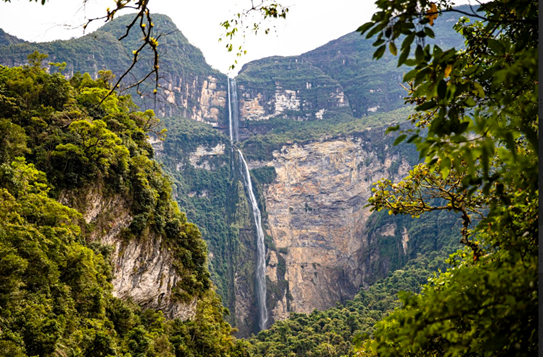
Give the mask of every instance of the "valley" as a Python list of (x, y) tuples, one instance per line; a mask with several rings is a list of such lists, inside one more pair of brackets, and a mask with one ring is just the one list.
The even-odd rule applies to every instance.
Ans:
[[(324, 310), (353, 298), (361, 287), (367, 287), (405, 264), (410, 258), (427, 251), (416, 246), (419, 239), (409, 230), (410, 220), (376, 219), (366, 207), (373, 182), (384, 177), (399, 181), (418, 160), (414, 147), (393, 145), (395, 137), (384, 134), (387, 126), (403, 122), (411, 110), (402, 107), (403, 90), (400, 85), (401, 73), (390, 56), (383, 62), (372, 61), (369, 42), (353, 33), (299, 57), (274, 57), (249, 63), (243, 67), (235, 81), (208, 67), (200, 51), (189, 43), (165, 15), (154, 15), (158, 31), (171, 34), (164, 37), (165, 55), (161, 57), (161, 90), (156, 104), (132, 91), (132, 96), (141, 109), (154, 109), (168, 130), (166, 141), (152, 140), (156, 156), (173, 179), (173, 196), (189, 220), (197, 224), (208, 246), (211, 277), (223, 302), (231, 311), (229, 321), (240, 330), (239, 336), (247, 336), (289, 316), (290, 312), (309, 313), (315, 309)], [(69, 78), (77, 72), (87, 72), (95, 79), (102, 68), (118, 73), (128, 66), (130, 50), (138, 40), (115, 41), (129, 17), (122, 17), (95, 32), (76, 40), (40, 44), (22, 43), (0, 48), (0, 63), (10, 66), (23, 64), (28, 53), (37, 50), (49, 55), (51, 60), (66, 63), (65, 76)], [(127, 268), (137, 272), (134, 260), (150, 266), (145, 271), (157, 271), (148, 286), (150, 290), (170, 267), (157, 265), (169, 259), (142, 247), (121, 246), (115, 249), (124, 251)], [(114, 286), (117, 295), (139, 300), (140, 293), (123, 285), (122, 281), (140, 281), (138, 274), (118, 269)], [(442, 235), (439, 228), (434, 227), (416, 233), (425, 237)], [(172, 292), (158, 290), (144, 299), (156, 300)], [(451, 236), (449, 241), (431, 243), (438, 250), (458, 239)], [(114, 208), (98, 203), (93, 212), (106, 212)], [(141, 74), (145, 69), (145, 58), (134, 71)], [(94, 238), (108, 245), (111, 239), (107, 236)], [(248, 190), (249, 170), (254, 190)], [(455, 225), (450, 219), (442, 227)], [(85, 59), (75, 53), (87, 53)], [(104, 48), (114, 46), (114, 52)]]
[[(0, 221), (0, 259), (6, 279), (0, 279), (0, 302), (9, 308), (1, 318), (0, 351), (17, 356), (35, 355), (142, 356), (378, 356), (376, 345), (419, 318), (413, 310), (449, 286), (439, 279), (499, 279), (484, 269), (506, 260), (514, 278), (535, 265), (530, 259), (523, 267), (498, 248), (509, 244), (493, 241), (494, 226), (535, 223), (532, 198), (509, 192), (491, 155), (509, 165), (515, 160), (499, 157), (515, 146), (515, 159), (527, 166), (532, 137), (521, 130), (494, 142), (484, 136), (500, 126), (484, 129), (478, 136), (464, 137), (464, 130), (480, 130), (469, 117), (475, 104), (464, 98), (445, 114), (432, 109), (457, 96), (481, 98), (490, 91), (491, 73), (475, 84), (444, 82), (456, 71), (452, 64), (431, 64), (430, 48), (434, 48), (436, 63), (469, 53), (461, 49), (472, 44), (453, 28), (460, 14), (444, 11), (431, 29), (417, 32), (417, 51), (409, 61), (431, 67), (403, 82), (409, 67), (397, 65), (398, 57), (388, 52), (376, 61), (374, 41), (355, 31), (299, 56), (263, 58), (246, 64), (234, 79), (214, 69), (166, 15), (153, 14), (153, 25), (161, 35), (159, 88), (149, 78), (136, 90), (129, 83), (146, 75), (152, 54), (146, 50), (119, 90), (102, 101), (113, 85), (112, 79), (129, 67), (140, 40), (135, 34), (117, 42), (132, 18), (128, 14), (111, 21), (98, 30), (75, 40), (40, 43), (25, 42), (0, 30), (0, 209)], [(527, 219), (494, 219), (487, 215), (513, 196), (522, 201), (522, 207), (511, 212), (527, 215)], [(521, 227), (523, 240), (510, 248), (531, 251), (530, 228)], [(426, 88), (420, 77), (436, 70), (440, 85)], [(460, 123), (434, 124), (456, 114)], [(474, 278), (465, 267), (485, 270)], [(417, 97), (416, 86), (428, 91), (425, 97)], [(401, 336), (391, 348), (403, 351)], [(41, 277), (42, 283), (30, 282), (33, 273)], [(436, 46), (460, 50), (448, 54)], [(529, 281), (511, 279), (526, 288)], [(444, 298), (435, 308), (447, 309)], [(404, 41), (410, 27), (398, 37)], [(33, 261), (41, 271), (31, 272)], [(26, 245), (25, 231), (33, 236)], [(445, 156), (454, 148), (456, 157)], [(505, 143), (498, 149), (488, 144)]]

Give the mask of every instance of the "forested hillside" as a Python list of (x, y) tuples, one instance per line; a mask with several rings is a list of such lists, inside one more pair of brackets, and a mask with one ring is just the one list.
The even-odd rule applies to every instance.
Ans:
[[(45, 56), (35, 53), (30, 58), (30, 66), (10, 68), (0, 66), (0, 241), (0, 303), (0, 354), (14, 356), (84, 355), (89, 356), (178, 356), (243, 355), (243, 349), (231, 335), (233, 331), (223, 319), (224, 309), (212, 288), (206, 264), (206, 247), (197, 228), (189, 222), (171, 198), (170, 182), (153, 159), (154, 153), (146, 138), (159, 124), (153, 112), (134, 112), (130, 97), (113, 95), (102, 101), (110, 86), (108, 73), (102, 72), (96, 82), (87, 75), (77, 75), (67, 81), (60, 73), (49, 75), (40, 67)], [(172, 290), (171, 296), (161, 297), (176, 305), (194, 301), (191, 320), (166, 319), (162, 312), (140, 307), (129, 298), (119, 299), (113, 281), (114, 262), (113, 246), (104, 244), (100, 239), (111, 233), (115, 213), (110, 213), (109, 226), (98, 225), (76, 209), (60, 202), (83, 196), (88, 187), (100, 189), (104, 201), (119, 194), (126, 199), (131, 222), (119, 232), (119, 239), (127, 246), (133, 241), (143, 242), (162, 236), (161, 247), (172, 253), (174, 273), (181, 277)]]
[(4, 30), (0, 29), (0, 46), (4, 46), (21, 43), (26, 42), (26, 41), (20, 39), (14, 36), (7, 34)]
[(410, 261), (402, 268), (391, 273), (384, 279), (378, 281), (367, 289), (362, 289), (353, 299), (329, 309), (322, 311), (315, 310), (309, 314), (292, 313), (287, 320), (277, 322), (269, 330), (263, 331), (248, 340), (251, 344), (249, 351), (256, 356), (284, 357), (299, 356), (332, 357), (339, 356), (353, 356), (353, 340), (356, 335), (370, 335), (375, 324), (401, 305), (396, 294), (403, 292), (419, 292), (422, 285), (439, 270), (445, 270), (447, 266), (444, 261), (450, 248), (446, 249), (425, 254)]

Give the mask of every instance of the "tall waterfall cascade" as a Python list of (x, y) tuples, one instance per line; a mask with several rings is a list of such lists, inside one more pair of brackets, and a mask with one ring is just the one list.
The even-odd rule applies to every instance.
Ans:
[[(257, 253), (255, 290), (257, 303), (259, 330), (267, 328), (268, 314), (266, 303), (266, 272), (264, 235), (262, 225), (261, 213), (255, 196), (248, 165), (240, 149), (237, 150), (240, 160), (240, 168), (244, 184), (251, 206), (256, 229), (256, 239)], [(239, 140), (239, 111), (238, 106), (236, 80), (228, 78), (228, 85), (229, 121), (229, 132), (231, 144)]]
[(237, 89), (236, 80), (232, 78), (228, 78), (228, 92), (229, 114), (229, 129), (230, 141), (235, 142), (239, 140), (239, 112), (237, 94)]

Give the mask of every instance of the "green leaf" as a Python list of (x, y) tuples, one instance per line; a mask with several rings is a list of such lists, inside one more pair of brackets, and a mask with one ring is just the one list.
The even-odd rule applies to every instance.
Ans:
[(373, 47), (377, 47), (383, 45), (381, 44), (385, 43), (385, 40), (383, 39), (379, 39), (375, 41), (372, 45)]
[(424, 68), (418, 72), (415, 78), (415, 82), (414, 84), (416, 88), (417, 86), (423, 82), (426, 82), (427, 85), (429, 85), (432, 83), (426, 80), (430, 77), (431, 79), (431, 69), (427, 67), (426, 67)]
[(403, 135), (398, 136), (395, 140), (393, 144), (395, 146), (401, 143), (407, 136), (406, 134), (401, 134)]
[(379, 24), (371, 29), (366, 36), (366, 39), (368, 39), (372, 37), (379, 32), (383, 30), (386, 25), (387, 24)]
[(373, 58), (377, 60), (381, 58), (383, 55), (385, 51), (386, 47), (386, 45), (383, 45), (377, 49), (374, 53)]
[(500, 56), (504, 54), (505, 50), (505, 48), (501, 42), (497, 40), (493, 39), (488, 39), (487, 42), (488, 46), (496, 55)]
[(404, 82), (408, 82), (412, 80), (417, 75), (419, 71), (417, 69), (413, 69), (404, 75), (403, 80)]
[(389, 42), (389, 49), (392, 55), (396, 56), (397, 54), (397, 48), (394, 42)]
[(414, 135), (413, 135), (405, 142), (410, 143), (411, 143), (420, 138), (420, 136), (416, 134)]
[(417, 45), (415, 52), (415, 58), (417, 62), (421, 62), (424, 58), (424, 51), (422, 47), (423, 46)]
[(402, 50), (400, 56), (398, 60), (398, 65), (396, 66), (400, 67), (403, 63), (404, 64), (406, 60), (409, 55), (410, 51), (410, 47), (406, 47), (406, 48)]
[(391, 126), (386, 129), (385, 134), (388, 134), (390, 132), (398, 131), (400, 127), (400, 125), (394, 125), (396, 126)]
[(424, 27), (424, 31), (427, 36), (431, 38), (435, 38), (435, 35), (432, 29), (428, 27)]
[(426, 102), (416, 107), (415, 108), (416, 111), (425, 111), (433, 108), (436, 107), (436, 102), (433, 100)]
[(479, 98), (484, 98), (485, 96), (484, 90), (482, 86), (477, 82), (473, 82), (473, 87), (474, 85), (476, 92), (477, 90), (477, 96), (478, 94)]
[(449, 157), (443, 157), (440, 164), (440, 171), (443, 179), (446, 179), (448, 176), (450, 171), (451, 165), (451, 161)]
[(356, 32), (360, 32), (361, 34), (362, 35), (374, 25), (374, 22), (367, 22), (359, 27), (356, 31)]
[(468, 121), (460, 123), (455, 131), (456, 134), (461, 134), (465, 132), (469, 126), (470, 123)]
[(444, 99), (446, 97), (447, 89), (447, 84), (443, 79), (439, 82), (437, 92), (440, 99)]
[(476, 103), (474, 99), (470, 97), (467, 97), (464, 102), (465, 106), (470, 107), (472, 107), (476, 105)]
[(410, 48), (413, 41), (414, 41), (415, 35), (414, 33), (409, 34), (411, 35), (406, 36), (403, 42), (401, 47), (402, 49), (409, 48)]

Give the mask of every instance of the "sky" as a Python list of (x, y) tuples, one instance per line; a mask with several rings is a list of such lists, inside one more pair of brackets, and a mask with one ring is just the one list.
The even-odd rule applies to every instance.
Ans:
[[(191, 43), (200, 49), (211, 66), (225, 73), (235, 74), (243, 64), (252, 60), (274, 55), (297, 55), (311, 50), (355, 30), (359, 26), (368, 21), (375, 10), (374, 0), (336, 0), (332, 1), (316, 0), (281, 0), (282, 4), (290, 7), (287, 19), (275, 20), (264, 27), (276, 26), (268, 35), (261, 33), (257, 36), (247, 34), (243, 47), (248, 53), (240, 58), (225, 50), (226, 41), (218, 42), (225, 30), (218, 24), (229, 19), (235, 14), (251, 6), (251, 0), (151, 0), (149, 7), (152, 13), (167, 14)], [(27, 0), (11, 0), (10, 4), (0, 0), (0, 28), (10, 34), (28, 41), (42, 42), (83, 36), (82, 24), (88, 19), (105, 15), (107, 7), (113, 7), (115, 0), (87, 0), (85, 7), (82, 0), (48, 0), (45, 5)], [(96, 21), (86, 30), (87, 34), (101, 25), (104, 21)], [(229, 68), (237, 58), (238, 63), (234, 71), (229, 72)], [(238, 37), (236, 45), (242, 44), (242, 37)]]

